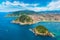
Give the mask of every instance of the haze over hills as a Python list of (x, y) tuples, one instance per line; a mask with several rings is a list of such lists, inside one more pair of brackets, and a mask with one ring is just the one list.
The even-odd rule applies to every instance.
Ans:
[(60, 11), (43, 11), (37, 12), (29, 10), (21, 10), (23, 11), (18, 11), (12, 12), (10, 13), (17, 14), (23, 13), (30, 14), (28, 13), (32, 14), (36, 14), (34, 13), (38, 14), (36, 13), (41, 14), (60, 14)]

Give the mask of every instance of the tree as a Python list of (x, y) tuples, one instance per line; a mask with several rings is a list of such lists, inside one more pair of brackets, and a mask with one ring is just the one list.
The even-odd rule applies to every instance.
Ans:
[(32, 18), (27, 15), (22, 15), (19, 17), (19, 21), (24, 23), (25, 22), (32, 22), (33, 21)]
[(47, 29), (43, 26), (40, 25), (36, 27), (36, 30), (40, 33), (44, 33), (49, 30)]

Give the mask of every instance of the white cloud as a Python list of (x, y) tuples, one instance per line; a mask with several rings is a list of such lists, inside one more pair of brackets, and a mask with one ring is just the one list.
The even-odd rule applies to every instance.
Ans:
[(4, 2), (2, 2), (3, 6), (4, 4), (8, 6), (9, 5), (18, 6), (18, 5), (23, 7), (32, 6), (37, 6), (39, 4), (29, 4), (17, 1), (12, 2), (12, 3), (8, 1)]
[(54, 9), (59, 10), (60, 10), (60, 0), (58, 1), (53, 2), (53, 0), (48, 6), (47, 5), (48, 9), (52, 10), (56, 10)]
[(4, 2), (3, 1), (0, 5), (0, 12), (4, 12), (15, 11), (20, 10), (24, 10), (30, 6), (30, 7), (33, 6), (34, 7), (38, 5), (39, 4), (29, 4), (17, 1), (12, 2), (8, 1)]
[(36, 3), (34, 4), (30, 4), (17, 1), (12, 2), (6, 1), (7, 2), (2, 2), (0, 5), (0, 12), (3, 11), (1, 12), (6, 11), (6, 12), (9, 11), (13, 11), (24, 10), (28, 10), (37, 11), (41, 11), (54, 10), (60, 10), (60, 0), (58, 0), (50, 2), (47, 6), (43, 7), (39, 7), (37, 6), (41, 4)]
[(34, 7), (30, 8), (28, 8), (26, 9), (37, 11), (47, 11), (56, 10), (60, 10), (60, 0), (56, 1), (53, 1), (49, 3), (46, 7), (36, 7), (32, 8)]

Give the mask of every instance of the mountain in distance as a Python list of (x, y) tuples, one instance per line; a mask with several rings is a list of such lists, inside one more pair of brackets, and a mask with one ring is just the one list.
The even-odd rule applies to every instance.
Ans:
[(37, 13), (43, 13), (54, 14), (60, 14), (60, 11), (41, 11)]
[(20, 11), (10, 12), (13, 14), (19, 14), (17, 15), (22, 14), (60, 14), (60, 11), (43, 11), (37, 12), (29, 10), (24, 10)]

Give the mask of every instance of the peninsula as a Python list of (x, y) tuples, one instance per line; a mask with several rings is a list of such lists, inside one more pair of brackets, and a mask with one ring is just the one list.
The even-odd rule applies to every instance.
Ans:
[(40, 22), (60, 22), (60, 15), (56, 14), (43, 14), (37, 15), (39, 14), (34, 14), (30, 15), (29, 13), (29, 15), (25, 14), (20, 14), (22, 15), (18, 15), (20, 16), (16, 18), (18, 19), (11, 21), (14, 23), (24, 24), (22, 25), (27, 24), (32, 24)]
[(23, 14), (24, 15), (20, 15), (20, 17), (15, 20), (11, 21), (14, 23), (21, 24), (21, 25), (32, 24), (34, 23), (34, 21), (30, 16)]
[[(49, 13), (45, 12), (39, 12), (41, 13), (30, 11), (20, 11), (16, 12), (12, 12), (11, 14), (6, 15), (6, 17), (15, 17), (16, 19), (12, 21), (12, 23), (23, 24), (21, 25), (30, 24), (28, 25), (33, 24), (40, 22), (60, 22), (60, 14), (55, 14), (55, 12), (47, 12)], [(47, 13), (47, 14), (46, 15), (46, 13)], [(50, 13), (51, 13), (51, 14), (50, 15)]]

